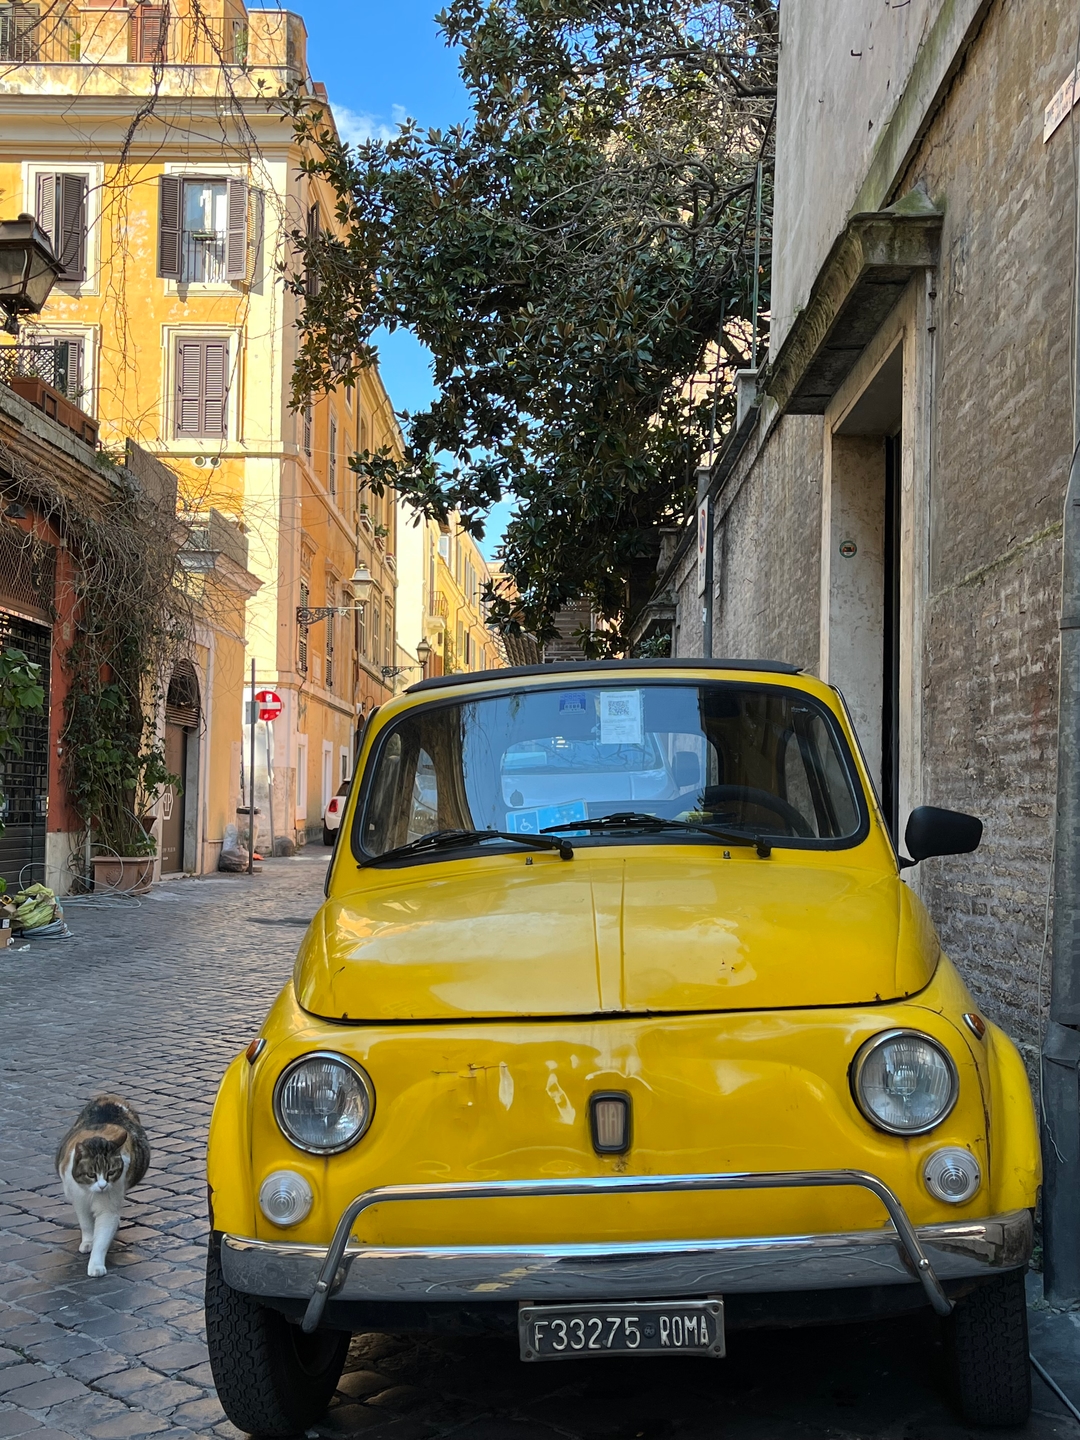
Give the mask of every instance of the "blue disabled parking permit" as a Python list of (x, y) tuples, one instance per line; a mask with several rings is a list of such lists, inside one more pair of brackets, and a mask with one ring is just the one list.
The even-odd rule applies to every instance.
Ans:
[(559, 696), (559, 713), (585, 714), (587, 709), (587, 696), (585, 692), (568, 692)]
[(586, 801), (578, 800), (559, 805), (541, 807), (507, 813), (507, 829), (513, 833), (537, 833), (550, 826), (571, 824), (576, 821), (583, 821), (588, 818)]

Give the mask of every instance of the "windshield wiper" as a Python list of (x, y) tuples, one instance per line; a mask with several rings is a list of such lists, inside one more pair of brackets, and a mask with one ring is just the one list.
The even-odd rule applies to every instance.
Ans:
[(574, 854), (573, 844), (567, 839), (542, 834), (506, 832), (492, 829), (483, 830), (466, 829), (445, 829), (429, 833), (414, 840), (359, 862), (357, 869), (435, 849), (476, 845), (486, 840), (499, 839), (525, 845), (531, 848), (557, 850), (562, 860), (571, 860)]
[(545, 827), (541, 834), (562, 830), (575, 830), (604, 831), (627, 829), (656, 830), (671, 829), (708, 834), (729, 844), (753, 846), (760, 858), (768, 858), (771, 854), (771, 845), (760, 835), (736, 832), (708, 824), (670, 819), (640, 812), (617, 812), (606, 816), (564, 823)]

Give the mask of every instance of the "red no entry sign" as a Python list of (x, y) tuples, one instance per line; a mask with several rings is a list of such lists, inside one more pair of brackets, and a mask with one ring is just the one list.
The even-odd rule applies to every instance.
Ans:
[(257, 708), (257, 716), (260, 721), (272, 721), (279, 717), (282, 712), (283, 704), (281, 697), (277, 692), (269, 689), (263, 689), (255, 692), (255, 701)]

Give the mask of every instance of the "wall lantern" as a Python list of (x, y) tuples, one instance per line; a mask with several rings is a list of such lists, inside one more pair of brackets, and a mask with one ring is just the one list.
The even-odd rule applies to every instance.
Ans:
[(20, 316), (40, 312), (61, 272), (61, 266), (54, 254), (47, 237), (32, 215), (23, 213), (17, 219), (0, 221), (0, 305), (7, 317), (2, 329), (17, 336)]

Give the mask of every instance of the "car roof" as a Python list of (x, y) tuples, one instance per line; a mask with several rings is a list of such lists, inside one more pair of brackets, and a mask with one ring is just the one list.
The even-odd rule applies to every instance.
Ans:
[(585, 678), (594, 672), (608, 672), (624, 670), (694, 670), (705, 669), (766, 672), (788, 675), (799, 675), (801, 667), (781, 662), (756, 659), (722, 659), (691, 657), (658, 657), (660, 658), (556, 662), (547, 664), (459, 673), (428, 678), (410, 685), (405, 693), (409, 694), (487, 681), (501, 681), (520, 678), (545, 677), (562, 674), (580, 675)]

